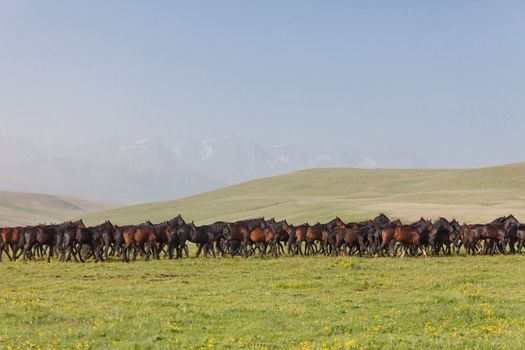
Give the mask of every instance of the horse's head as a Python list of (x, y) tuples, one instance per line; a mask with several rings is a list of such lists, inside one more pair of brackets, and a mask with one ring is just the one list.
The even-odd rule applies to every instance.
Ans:
[(336, 226), (339, 227), (345, 227), (345, 223), (343, 222), (339, 216), (338, 215), (335, 219)]
[(504, 220), (504, 227), (507, 231), (511, 228), (519, 225), (519, 221), (511, 214)]
[(185, 224), (185, 222), (181, 215), (182, 214), (178, 214), (177, 216), (170, 220), (168, 221), (174, 226), (181, 226)]
[(86, 228), (85, 224), (84, 224), (82, 219), (78, 219), (80, 220), (75, 221), (73, 224), (80, 228)]
[(402, 225), (402, 223), (400, 219), (395, 219), (397, 220), (391, 221), (391, 224), (395, 227), (401, 227)]
[(267, 220), (265, 220), (266, 225), (271, 225), (276, 223), (276, 222), (275, 218), (272, 217), (271, 219)]

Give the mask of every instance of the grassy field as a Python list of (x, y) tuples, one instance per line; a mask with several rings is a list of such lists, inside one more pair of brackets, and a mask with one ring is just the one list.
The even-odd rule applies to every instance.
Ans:
[(178, 200), (125, 207), (85, 216), (87, 224), (96, 224), (107, 218), (118, 224), (140, 223), (147, 219), (158, 221), (173, 217), (180, 213), (186, 218), (194, 219), (199, 224), (261, 216), (287, 218), (293, 223), (326, 221), (339, 214), (344, 220), (359, 220), (375, 216), (380, 212), (409, 221), (416, 220), (421, 216), (432, 218), (443, 216), (469, 222), (486, 222), (496, 217), (512, 213), (525, 221), (525, 163), (479, 169), (455, 170), (392, 170), (370, 169), (312, 169), (274, 177), (257, 180)]
[(517, 349), (525, 347), (525, 256), (419, 258), (418, 259), (300, 257), (272, 259), (249, 258), (185, 259), (178, 261), (160, 261), (125, 263), (48, 263), (42, 262), (0, 263), (0, 348), (129, 349), (162, 348), (285, 348), (298, 349), (321, 348), (339, 349), (352, 348)]
[(17, 226), (34, 225), (41, 223), (60, 222), (68, 218), (84, 215), (90, 212), (106, 210), (114, 207), (114, 205), (84, 200), (70, 197), (31, 193), (27, 193), (0, 191), (0, 226)]

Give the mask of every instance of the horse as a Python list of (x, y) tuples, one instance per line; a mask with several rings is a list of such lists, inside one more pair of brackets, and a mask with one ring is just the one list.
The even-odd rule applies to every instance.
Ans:
[(266, 226), (271, 226), (275, 234), (275, 240), (278, 251), (278, 253), (284, 254), (284, 248), (282, 244), (284, 242), (288, 242), (290, 236), (291, 230), (291, 226), (284, 220), (277, 222), (276, 221), (272, 222), (270, 220), (266, 222)]
[[(470, 231), (469, 242), (471, 246), (471, 250), (475, 255), (475, 248), (479, 240), (485, 240), (484, 254), (490, 253), (492, 256), (496, 251), (496, 247), (501, 246), (499, 247), (504, 247), (505, 238), (506, 234), (504, 228), (496, 224), (484, 224), (480, 225), (474, 225), (469, 226)], [(504, 249), (501, 253), (505, 254)]]
[(147, 261), (152, 253), (152, 246), (155, 244), (156, 236), (154, 228), (150, 225), (145, 223), (140, 225), (130, 225), (117, 228), (122, 234), (124, 244), (123, 247), (122, 260), (125, 262), (129, 262), (131, 249), (133, 249), (133, 259), (135, 261), (139, 248), (142, 256), (143, 255)]
[(520, 254), (522, 253), (522, 249), (525, 244), (525, 225), (523, 224), (519, 224), (516, 228), (516, 237), (518, 244), (518, 253)]
[[(441, 217), (435, 222), (431, 231), (430, 232), (429, 243), (434, 255), (439, 255), (439, 252), (442, 248), (446, 255), (452, 255), (452, 250), (451, 245), (456, 243), (459, 236), (459, 224), (454, 220), (450, 222), (444, 218)], [(442, 247), (445, 246), (446, 248)]]
[(374, 230), (370, 234), (368, 238), (369, 246), (371, 252), (377, 252), (381, 244), (381, 232), (390, 222), (390, 220), (385, 214), (381, 213), (372, 220)]
[[(149, 221), (145, 222), (154, 228), (155, 236), (155, 240), (150, 247), (152, 253), (157, 260), (161, 259), (160, 258), (160, 253), (163, 249), (164, 246), (168, 246), (168, 256), (169, 254), (169, 250), (170, 242), (174, 239), (176, 231), (169, 222), (165, 222), (157, 224), (153, 224)], [(172, 251), (171, 254), (172, 257)]]
[(500, 251), (505, 250), (505, 247), (508, 243), (509, 249), (511, 254), (515, 254), (515, 246), (518, 241), (517, 232), (517, 226), (521, 223), (511, 214), (507, 216), (500, 217), (492, 221), (491, 224), (497, 225), (505, 231), (505, 241), (502, 246), (499, 247)]
[[(101, 236), (103, 253), (102, 256), (107, 260), (110, 256), (114, 256), (116, 254), (122, 254), (122, 248), (123, 240), (122, 231), (118, 227), (113, 225), (108, 219), (107, 221), (93, 228), (94, 230), (98, 231)], [(111, 253), (109, 252), (111, 248)]]
[(355, 224), (354, 227), (338, 227), (333, 230), (330, 234), (330, 243), (333, 249), (333, 254), (339, 255), (342, 247), (344, 252), (348, 248), (348, 255), (350, 255), (353, 248), (357, 249), (359, 256), (361, 256), (366, 249), (363, 236), (362, 236), (359, 228)]
[(196, 253), (196, 257), (198, 257), (203, 249), (204, 251), (204, 256), (207, 257), (210, 250), (211, 250), (213, 256), (216, 256), (215, 252), (214, 247), (215, 238), (213, 233), (210, 229), (209, 225), (196, 226), (193, 221), (189, 225), (191, 229), (189, 233), (188, 241), (196, 244), (198, 248)]
[(305, 254), (308, 255), (311, 253), (315, 255), (318, 251), (314, 247), (315, 242), (319, 241), (321, 248), (321, 253), (328, 253), (327, 247), (329, 235), (329, 231), (326, 226), (318, 222), (314, 225), (307, 228), (305, 237), (306, 243)]
[(23, 252), (24, 260), (27, 256), (27, 258), (32, 259), (33, 254), (32, 250), (36, 247), (41, 248), (47, 246), (48, 250), (48, 254), (47, 261), (49, 262), (54, 253), (55, 249), (57, 231), (56, 230), (56, 225), (40, 225), (38, 226), (25, 229), (24, 234), (20, 237), (19, 248), (23, 248)]
[[(417, 250), (421, 250), (424, 256), (427, 256), (426, 252), (423, 246), (423, 242), (428, 241), (428, 234), (433, 226), (431, 222), (422, 218), (418, 221), (410, 225), (402, 225), (395, 228), (389, 248), (392, 257), (397, 255), (397, 247), (394, 247), (396, 243), (401, 243), (404, 249), (401, 258), (406, 254), (407, 249), (411, 249), (413, 254), (417, 254)], [(393, 255), (392, 254), (392, 249), (394, 248)]]
[(289, 234), (288, 247), (288, 252), (294, 255), (300, 254), (303, 255), (301, 248), (303, 243), (306, 239), (306, 234), (309, 227), (308, 223), (297, 226), (293, 226), (293, 228)]
[(397, 219), (397, 220), (389, 222), (388, 224), (379, 231), (381, 237), (377, 239), (378, 243), (380, 238), (381, 244), (377, 250), (376, 253), (377, 254), (388, 251), (387, 250), (388, 245), (389, 246), (391, 241), (392, 241), (394, 234), (396, 228), (402, 226), (401, 220)]
[[(257, 219), (242, 220), (232, 223), (226, 223), (221, 233), (216, 235), (219, 237), (224, 237), (228, 242), (230, 246), (233, 244), (240, 245), (242, 248), (242, 243), (249, 234), (252, 231), (256, 228), (260, 228), (262, 229), (266, 227), (266, 221), (262, 218)], [(243, 255), (247, 255), (247, 251), (243, 251)]]
[(246, 234), (241, 244), (245, 257), (248, 257), (248, 244), (259, 244), (259, 251), (261, 258), (265, 254), (267, 245), (270, 245), (272, 254), (276, 259), (278, 257), (275, 231), (273, 229), (271, 225), (267, 225), (267, 226), (263, 228), (259, 227), (255, 227)]
[[(1, 245), (0, 254), (0, 262), (2, 257), (2, 252), (5, 252), (9, 259), (9, 260), (14, 261), (18, 258), (19, 243), (25, 229), (24, 227), (14, 227), (10, 228), (8, 227), (0, 229), (0, 241)], [(9, 248), (11, 248), (12, 254), (12, 257), (9, 253)]]

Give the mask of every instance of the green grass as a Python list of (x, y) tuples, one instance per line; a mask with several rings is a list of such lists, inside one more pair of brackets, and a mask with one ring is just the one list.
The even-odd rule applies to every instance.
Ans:
[(185, 259), (174, 261), (84, 264), (35, 261), (15, 263), (0, 262), (0, 348), (62, 348), (66, 349), (139, 348), (225, 348), (354, 348), (514, 349), (525, 348), (525, 256), (471, 257), (455, 256), (448, 258), (411, 258), (407, 259), (367, 258), (288, 257), (276, 259), (249, 258)]
[(479, 169), (451, 170), (392, 170), (370, 169), (312, 169), (279, 176), (261, 179), (178, 200), (124, 207), (84, 216), (88, 224), (96, 224), (107, 218), (118, 224), (126, 224), (142, 222), (148, 219), (158, 221), (173, 217), (180, 213), (186, 218), (193, 219), (200, 224), (209, 223), (220, 220), (234, 220), (260, 216), (286, 218), (293, 223), (326, 221), (339, 214), (344, 220), (361, 220), (375, 216), (380, 212), (409, 221), (416, 220), (421, 216), (432, 218), (443, 216), (469, 222), (489, 221), (496, 217), (513, 213), (519, 218), (525, 218), (525, 163)]
[(68, 218), (80, 216), (90, 212), (110, 209), (115, 206), (112, 205), (70, 197), (31, 193), (12, 192), (0, 191), (0, 226), (16, 226), (35, 225), (39, 223), (61, 222)]

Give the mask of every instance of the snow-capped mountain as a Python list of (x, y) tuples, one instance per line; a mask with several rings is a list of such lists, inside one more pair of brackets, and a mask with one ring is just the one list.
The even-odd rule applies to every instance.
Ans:
[(3, 169), (0, 173), (0, 189), (72, 195), (85, 198), (124, 203), (152, 201), (170, 199), (202, 192), (252, 179), (279, 174), (301, 169), (317, 167), (373, 167), (382, 166), (374, 158), (349, 149), (323, 150), (296, 145), (268, 146), (242, 135), (235, 135), (201, 141), (164, 141), (152, 139), (128, 140), (121, 137), (106, 138), (78, 147), (65, 147), (46, 140), (29, 140), (4, 133), (0, 133), (0, 160)]

